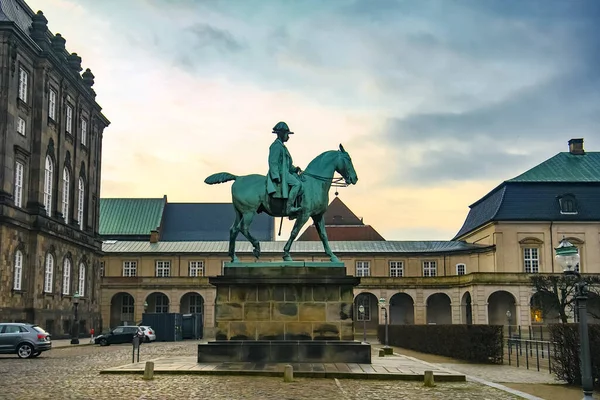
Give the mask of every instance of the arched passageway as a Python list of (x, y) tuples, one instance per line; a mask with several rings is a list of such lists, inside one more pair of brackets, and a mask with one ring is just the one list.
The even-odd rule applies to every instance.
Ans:
[(151, 313), (170, 313), (169, 309), (170, 303), (169, 299), (165, 293), (159, 292), (154, 292), (147, 296), (146, 301), (148, 305), (146, 312)]
[(427, 324), (434, 324), (438, 325), (447, 324), (452, 324), (451, 301), (448, 295), (444, 293), (435, 293), (428, 297), (426, 306), (427, 304), (426, 320)]
[(501, 290), (492, 293), (488, 299), (488, 325), (504, 325), (508, 324), (513, 325), (518, 325), (519, 321), (517, 320), (516, 305), (515, 297), (509, 292)]
[(110, 328), (121, 325), (136, 325), (135, 316), (135, 302), (133, 296), (126, 292), (119, 292), (112, 297), (110, 311)]
[[(368, 292), (364, 292), (359, 294), (355, 297), (353, 311), (355, 324), (355, 331), (362, 331), (363, 327), (364, 327), (371, 333), (375, 332), (379, 324), (379, 319), (378, 298), (373, 294)], [(361, 305), (364, 307), (364, 313), (360, 313), (359, 309)]]
[(390, 325), (403, 325), (414, 324), (414, 302), (411, 296), (405, 293), (396, 293), (391, 297), (390, 302)]
[(463, 294), (461, 301), (461, 323), (469, 325), (473, 324), (472, 315), (472, 300), (470, 292), (467, 292)]

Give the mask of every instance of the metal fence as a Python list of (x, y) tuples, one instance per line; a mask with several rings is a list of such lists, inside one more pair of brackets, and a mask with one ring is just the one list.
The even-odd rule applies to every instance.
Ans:
[(528, 369), (535, 369), (552, 373), (553, 369), (553, 359), (554, 343), (546, 339), (550, 339), (550, 336), (545, 326), (540, 325), (538, 326), (528, 326), (524, 327), (518, 326), (506, 326), (504, 334), (505, 338), (504, 359), (504, 363), (518, 367), (524, 367)]

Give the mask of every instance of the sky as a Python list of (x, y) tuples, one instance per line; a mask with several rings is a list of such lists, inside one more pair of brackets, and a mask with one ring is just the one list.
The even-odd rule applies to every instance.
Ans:
[[(225, 171), (238, 175), (267, 173), (268, 148), (276, 136), (270, 132), (277, 121), (285, 121), (295, 133), (287, 144), (295, 164), (302, 168), (323, 151), (337, 149), (340, 142), (351, 156), (360, 181), (356, 185), (338, 189), (340, 199), (388, 240), (450, 240), (461, 227), (471, 204), (500, 184), (564, 150), (570, 138), (584, 138), (586, 151), (600, 151), (600, 2), (595, 0), (411, 0), (300, 0), (25, 0), (34, 11), (43, 10), (52, 32), (64, 35), (67, 49), (82, 57), (82, 67), (93, 71), (98, 102), (112, 124), (104, 131), (101, 197), (167, 197), (170, 202), (231, 202), (230, 184), (208, 186), (202, 182), (211, 173)], [(286, 239), (291, 226), (287, 220), (280, 240)]]

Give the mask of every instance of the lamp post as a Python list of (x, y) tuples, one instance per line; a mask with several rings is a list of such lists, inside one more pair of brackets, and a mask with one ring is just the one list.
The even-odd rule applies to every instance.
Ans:
[(74, 326), (72, 338), (70, 344), (79, 344), (79, 331), (78, 312), (78, 308), (80, 296), (78, 292), (77, 292), (73, 295), (72, 300), (74, 308)]
[(575, 294), (577, 302), (577, 313), (579, 317), (580, 355), (582, 386), (584, 395), (584, 399), (593, 399), (593, 386), (587, 322), (587, 286), (581, 275), (575, 268), (579, 265), (580, 257), (577, 247), (563, 238), (555, 250), (556, 254), (555, 258), (558, 264), (563, 268), (563, 272), (566, 277), (572, 276), (576, 278), (575, 290)]
[(384, 349), (388, 349), (389, 348), (388, 343), (388, 313), (386, 307), (386, 301), (384, 297), (379, 298), (379, 304), (381, 308), (384, 312), (385, 324), (385, 342)]
[(366, 336), (366, 324), (365, 313), (365, 309), (364, 305), (361, 304), (358, 309), (360, 314), (363, 321), (363, 339), (362, 343), (365, 344), (367, 343)]
[(148, 306), (148, 305), (147, 301), (145, 301), (143, 306), (144, 308), (144, 313), (146, 313)]
[(508, 327), (508, 334), (510, 340), (511, 334), (511, 328), (512, 318), (512, 314), (510, 310), (507, 310), (506, 314)]

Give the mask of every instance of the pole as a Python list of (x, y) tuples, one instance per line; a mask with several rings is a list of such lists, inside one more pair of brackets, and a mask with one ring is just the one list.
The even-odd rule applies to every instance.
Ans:
[(78, 303), (74, 303), (74, 332), (72, 336), (71, 343), (72, 344), (79, 344), (79, 333), (78, 312)]
[(592, 399), (593, 391), (593, 384), (591, 366), (588, 331), (587, 320), (587, 312), (586, 308), (587, 298), (585, 283), (579, 274), (579, 281), (577, 284), (577, 302), (579, 322), (580, 340), (581, 375), (582, 377), (582, 387), (584, 395), (584, 399)]
[(388, 344), (388, 315), (387, 310), (384, 306), (383, 308), (384, 309), (385, 325), (385, 346), (386, 348), (389, 347)]

